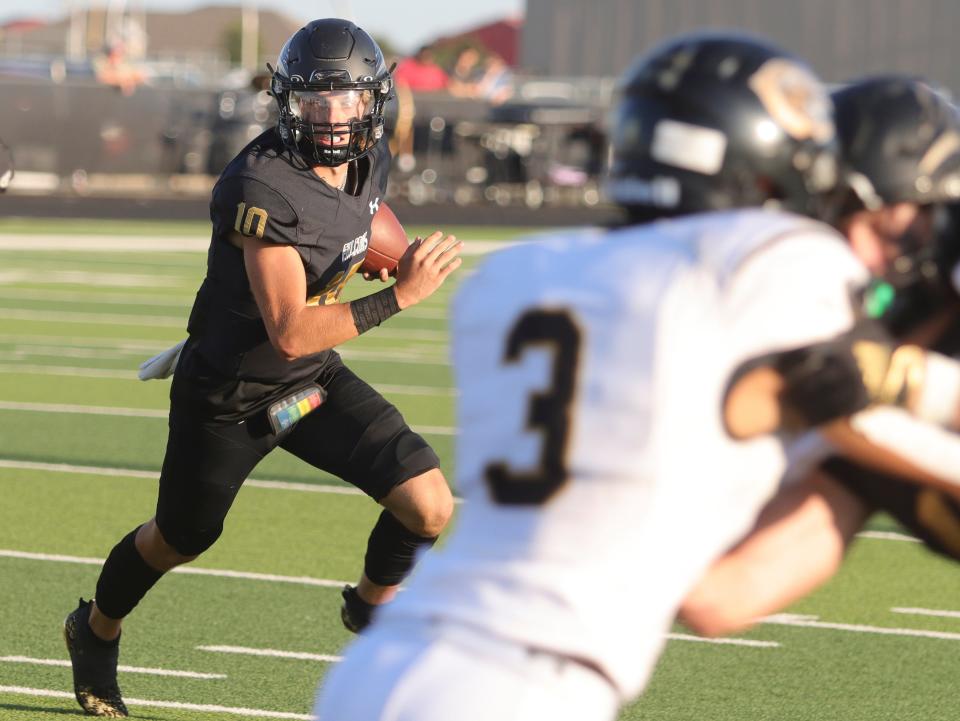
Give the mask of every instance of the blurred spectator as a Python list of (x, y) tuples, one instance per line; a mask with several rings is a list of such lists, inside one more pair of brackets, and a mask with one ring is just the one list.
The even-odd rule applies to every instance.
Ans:
[(394, 81), (399, 86), (403, 86), (414, 92), (434, 92), (446, 89), (449, 81), (447, 73), (434, 61), (432, 52), (429, 47), (425, 46), (420, 48), (414, 56), (408, 57), (400, 61), (393, 74)]
[(146, 80), (142, 71), (127, 60), (124, 49), (123, 44), (118, 41), (107, 46), (103, 55), (94, 61), (94, 70), (98, 81), (104, 84), (118, 87), (125, 96), (132, 95), (136, 88)]
[(0, 140), (0, 192), (4, 192), (9, 186), (14, 174), (13, 157), (9, 148)]
[(483, 64), (483, 74), (476, 84), (476, 96), (486, 100), (495, 106), (501, 104), (513, 96), (513, 75), (512, 71), (502, 57), (494, 53), (486, 58)]
[(397, 158), (397, 167), (404, 172), (410, 172), (415, 166), (413, 151), (413, 123), (416, 110), (413, 92), (435, 92), (445, 90), (450, 82), (447, 73), (434, 61), (431, 49), (425, 46), (420, 48), (414, 56), (403, 59), (392, 74), (396, 87), (397, 109), (397, 119), (391, 143), (391, 151)]
[(461, 97), (478, 97), (478, 84), (482, 78), (485, 71), (480, 62), (481, 57), (477, 48), (472, 46), (466, 46), (460, 52), (455, 62), (449, 81), (448, 88), (451, 94)]

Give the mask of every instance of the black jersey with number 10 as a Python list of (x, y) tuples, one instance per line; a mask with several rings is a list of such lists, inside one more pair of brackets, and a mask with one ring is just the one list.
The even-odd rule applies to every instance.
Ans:
[(304, 265), (307, 287), (306, 304), (335, 304), (349, 278), (359, 270), (365, 256), (373, 216), (383, 201), (390, 158), (386, 143), (379, 143), (370, 154), (354, 162), (349, 172), (347, 192), (331, 187), (285, 149), (274, 128), (254, 139), (228, 165), (214, 187), (210, 206), (212, 237), (208, 253), (207, 274), (199, 290), (187, 325), (190, 337), (178, 367), (178, 380), (186, 381), (196, 399), (217, 417), (238, 417), (269, 404), (291, 388), (314, 377), (335, 352), (330, 350), (290, 361), (281, 357), (270, 343), (246, 273), (242, 248), (230, 240), (242, 235), (296, 248)]

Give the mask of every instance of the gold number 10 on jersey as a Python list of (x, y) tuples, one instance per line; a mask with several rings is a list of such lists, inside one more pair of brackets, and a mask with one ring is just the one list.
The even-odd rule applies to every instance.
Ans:
[[(253, 206), (247, 207), (245, 202), (239, 202), (234, 228), (236, 232), (246, 236), (250, 236), (254, 234), (258, 238), (262, 238), (265, 230), (268, 217), (267, 211)], [(255, 231), (252, 232), (255, 221), (256, 225)]]
[(504, 363), (515, 363), (530, 346), (546, 347), (552, 354), (550, 385), (545, 391), (530, 394), (526, 424), (527, 430), (540, 431), (544, 437), (536, 469), (517, 471), (501, 461), (489, 464), (485, 470), (485, 477), (496, 503), (511, 505), (542, 505), (567, 482), (566, 453), (581, 341), (581, 334), (574, 320), (566, 310), (533, 309), (522, 315), (512, 329), (507, 339)]

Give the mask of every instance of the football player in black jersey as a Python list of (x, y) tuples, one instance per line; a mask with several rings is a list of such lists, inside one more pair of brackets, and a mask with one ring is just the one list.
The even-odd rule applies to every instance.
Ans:
[(375, 607), (390, 600), (411, 568), (416, 550), (432, 544), (452, 514), (452, 497), (432, 448), (407, 426), (397, 409), (344, 365), (334, 348), (431, 295), (460, 264), (460, 242), (439, 232), (413, 244), (400, 262), (395, 284), (358, 300), (339, 304), (340, 291), (361, 266), (371, 231), (371, 219), (382, 203), (390, 157), (383, 135), (383, 108), (391, 89), (391, 78), (379, 46), (364, 30), (343, 19), (314, 20), (292, 36), (281, 50), (271, 87), (280, 109), (279, 124), (256, 138), (229, 163), (214, 187), (210, 209), (213, 228), (205, 278), (195, 300), (172, 383), (168, 446), (161, 473), (156, 515), (123, 538), (111, 551), (97, 582), (95, 600), (81, 602), (64, 623), (77, 700), (89, 715), (113, 717), (127, 716), (116, 678), (121, 621), (166, 571), (196, 558), (216, 541), (237, 491), (261, 458), (278, 446), (358, 487), (385, 507), (370, 535), (360, 582), (343, 590), (342, 622), (353, 632), (366, 626)]

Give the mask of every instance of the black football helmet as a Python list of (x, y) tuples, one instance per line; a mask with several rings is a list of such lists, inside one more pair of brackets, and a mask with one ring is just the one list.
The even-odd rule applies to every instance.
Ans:
[(846, 182), (850, 190), (846, 210), (866, 209), (873, 210), (899, 202), (936, 203), (960, 199), (960, 119), (955, 108), (938, 92), (920, 79), (902, 76), (883, 76), (854, 82), (835, 91), (831, 95), (835, 108), (835, 123), (847, 171)]
[(369, 34), (346, 19), (319, 19), (311, 22), (291, 36), (280, 51), (277, 68), (273, 70), (271, 90), (279, 105), (278, 129), (283, 141), (288, 148), (312, 165), (336, 166), (363, 157), (381, 140), (384, 130), (383, 108), (392, 88), (392, 80), (381, 50)]
[(837, 182), (837, 146), (828, 92), (803, 62), (766, 42), (737, 34), (698, 33), (675, 38), (635, 62), (620, 83), (620, 100), (611, 117), (611, 165), (606, 188), (608, 196), (636, 220), (739, 207), (776, 207), (823, 219)]
[(907, 331), (955, 296), (947, 278), (960, 258), (960, 229), (957, 202), (960, 197), (960, 117), (951, 103), (923, 80), (906, 76), (890, 75), (859, 80), (834, 91), (835, 121), (845, 166), (842, 216), (861, 210), (875, 210), (904, 201), (925, 206), (933, 232), (932, 237), (907, 232), (899, 241), (899, 253), (882, 280), (877, 281), (880, 292), (890, 299), (881, 318), (896, 335)]

